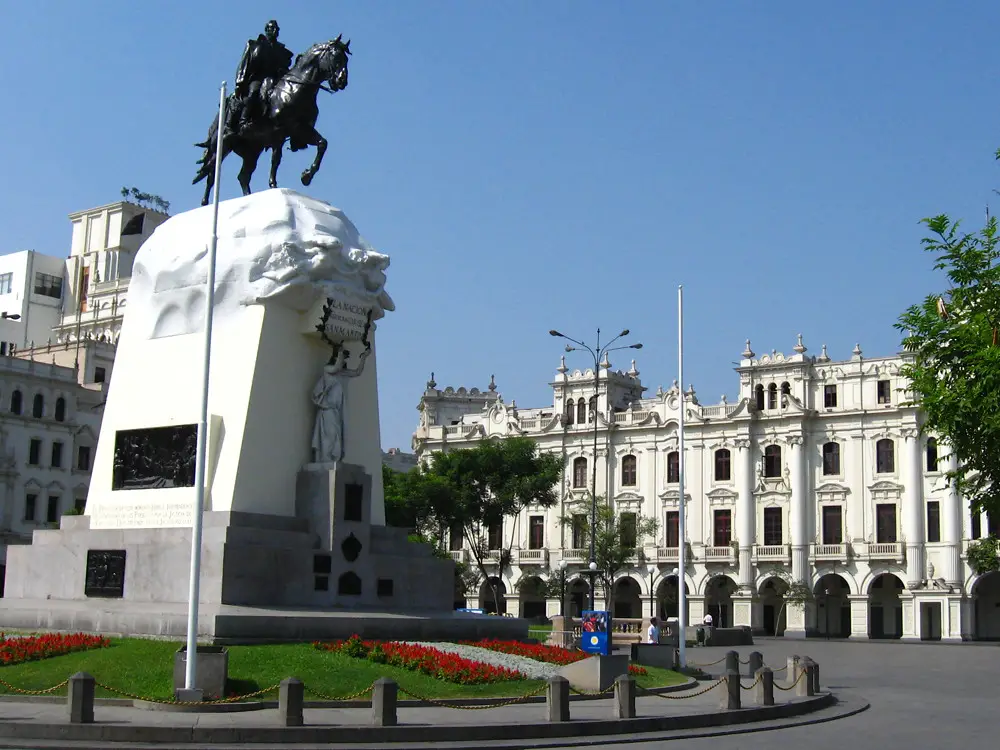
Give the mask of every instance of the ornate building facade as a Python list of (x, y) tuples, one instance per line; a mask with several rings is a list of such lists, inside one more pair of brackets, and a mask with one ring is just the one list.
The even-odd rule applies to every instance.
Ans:
[[(565, 466), (556, 507), (528, 509), (489, 535), (494, 540), (514, 538), (513, 555), (501, 570), (502, 555), (493, 555), (490, 572), (504, 593), (502, 608), (525, 617), (578, 611), (587, 599), (589, 553), (578, 525), (564, 520), (589, 513), (592, 472), (596, 471), (597, 494), (606, 496), (618, 514), (656, 518), (656, 538), (637, 539), (632, 567), (618, 575), (611, 598), (616, 617), (672, 616), (677, 614), (678, 554), (684, 553), (689, 623), (711, 614), (718, 625), (746, 625), (761, 633), (859, 638), (1000, 639), (1000, 572), (977, 577), (964, 560), (969, 541), (1000, 531), (1000, 518), (974, 515), (944, 475), (953, 465), (946, 449), (920, 430), (920, 411), (910, 405), (900, 356), (867, 358), (857, 346), (849, 359), (834, 362), (826, 353), (809, 356), (800, 336), (792, 354), (754, 354), (748, 341), (738, 368), (739, 398), (702, 406), (692, 386), (683, 394), (677, 384), (648, 396), (634, 364), (624, 373), (605, 360), (598, 372), (567, 369), (564, 359), (552, 383), (552, 405), (525, 410), (503, 400), (492, 381), (489, 390), (438, 388), (432, 377), (419, 403), (420, 423), (413, 437), (413, 450), (423, 459), (434, 451), (468, 447), (485, 438), (524, 435), (536, 440), (541, 451), (561, 455)], [(678, 417), (685, 410), (684, 498), (679, 493)], [(487, 584), (468, 606), (493, 607)], [(686, 503), (686, 540), (678, 539), (679, 503)], [(460, 537), (449, 540), (455, 559), (469, 559)]]

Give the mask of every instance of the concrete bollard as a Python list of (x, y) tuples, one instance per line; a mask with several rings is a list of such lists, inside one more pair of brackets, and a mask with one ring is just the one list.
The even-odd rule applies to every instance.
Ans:
[(680, 651), (678, 647), (673, 649), (672, 660), (673, 662), (672, 669), (677, 672), (680, 668)]
[(635, 679), (630, 675), (624, 674), (616, 678), (614, 689), (614, 716), (618, 719), (628, 719), (635, 718), (636, 714), (636, 686)]
[(796, 685), (796, 695), (800, 697), (806, 697), (814, 695), (812, 677), (813, 674), (811, 661), (803, 660), (799, 664), (799, 668), (803, 675)]
[(755, 687), (755, 696), (757, 704), (763, 706), (767, 706), (774, 705), (774, 678), (773, 671), (768, 667), (762, 667), (755, 676), (759, 676), (760, 678)]
[(749, 664), (748, 675), (752, 678), (756, 677), (757, 673), (764, 665), (763, 655), (757, 651), (752, 651), (749, 656)]
[(813, 694), (819, 694), (820, 690), (820, 672), (818, 663), (811, 659), (812, 671), (812, 676)]
[(730, 670), (724, 677), (722, 687), (724, 694), (720, 702), (722, 709), (732, 710), (741, 708), (741, 697), (740, 676), (738, 672)]
[(789, 683), (794, 683), (798, 676), (800, 657), (796, 654), (791, 656), (787, 657), (787, 661), (786, 678)]
[(303, 682), (297, 678), (291, 677), (284, 680), (280, 683), (279, 690), (278, 704), (279, 720), (283, 726), (303, 726), (304, 688)]
[(739, 656), (738, 652), (734, 650), (729, 650), (725, 656), (725, 668), (723, 674), (727, 674), (731, 671), (740, 672)]
[(547, 686), (546, 698), (547, 718), (548, 722), (568, 722), (570, 718), (569, 695), (569, 682), (563, 677), (557, 675), (549, 678)]
[(388, 678), (383, 677), (375, 681), (372, 698), (373, 725), (378, 726), (397, 726), (397, 702), (398, 686), (396, 682)]
[(94, 708), (95, 678), (86, 672), (80, 672), (71, 676), (68, 681), (67, 703), (70, 723), (94, 723)]

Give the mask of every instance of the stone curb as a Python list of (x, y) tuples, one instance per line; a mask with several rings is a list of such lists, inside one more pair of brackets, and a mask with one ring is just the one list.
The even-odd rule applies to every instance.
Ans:
[[(127, 699), (111, 699), (97, 698), (94, 702), (95, 706), (133, 707), (141, 710), (184, 713), (237, 713), (278, 708), (278, 702), (273, 700), (195, 705), (184, 705)], [(304, 702), (303, 706), (307, 709), (346, 708), (367, 708), (372, 704), (369, 700), (331, 701), (313, 700)], [(10, 694), (2, 694), (0, 701), (25, 703), (66, 704), (65, 696), (37, 696)], [(434, 699), (454, 706), (471, 707), (506, 703), (511, 697), (466, 699), (460, 698), (446, 698)], [(662, 694), (682, 691), (698, 687), (698, 681), (690, 678), (682, 683), (643, 690), (648, 694)], [(410, 708), (432, 706), (437, 704), (421, 700), (407, 699), (397, 701), (398, 708)], [(570, 701), (607, 699), (610, 694), (592, 695), (570, 694)], [(519, 702), (526, 705), (543, 703), (547, 700), (543, 693)]]
[[(0, 723), (0, 738), (19, 740), (48, 740), (101, 743), (104, 748), (110, 743), (239, 744), (327, 744), (453, 742), (495, 741), (499, 725), (402, 726), (388, 727), (338, 725), (319, 727), (174, 727), (115, 724), (48, 724), (8, 721)], [(837, 701), (831, 692), (772, 706), (676, 716), (646, 717), (621, 720), (584, 720), (561, 723), (532, 723), (503, 725), (504, 740), (549, 739), (674, 731), (729, 726), (801, 716), (835, 705)]]

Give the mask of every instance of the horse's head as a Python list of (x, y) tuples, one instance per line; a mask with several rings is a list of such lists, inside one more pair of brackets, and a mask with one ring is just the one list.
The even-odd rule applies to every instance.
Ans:
[(323, 76), (329, 83), (330, 87), (333, 91), (340, 91), (346, 88), (348, 84), (348, 59), (351, 53), (350, 46), (350, 40), (343, 42), (341, 34), (337, 38), (326, 43), (326, 49), (321, 57), (320, 64)]

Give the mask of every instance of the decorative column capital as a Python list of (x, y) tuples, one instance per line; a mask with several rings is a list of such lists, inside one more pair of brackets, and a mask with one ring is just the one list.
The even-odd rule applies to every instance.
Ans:
[(916, 428), (912, 427), (908, 427), (900, 430), (901, 436), (907, 441), (916, 439), (918, 440), (920, 435), (920, 431)]
[(803, 445), (804, 439), (802, 435), (790, 435), (786, 437), (787, 444), (791, 447), (799, 447)]
[(735, 446), (738, 450), (746, 450), (751, 448), (753, 444), (751, 440), (747, 438), (739, 438), (733, 441)]

